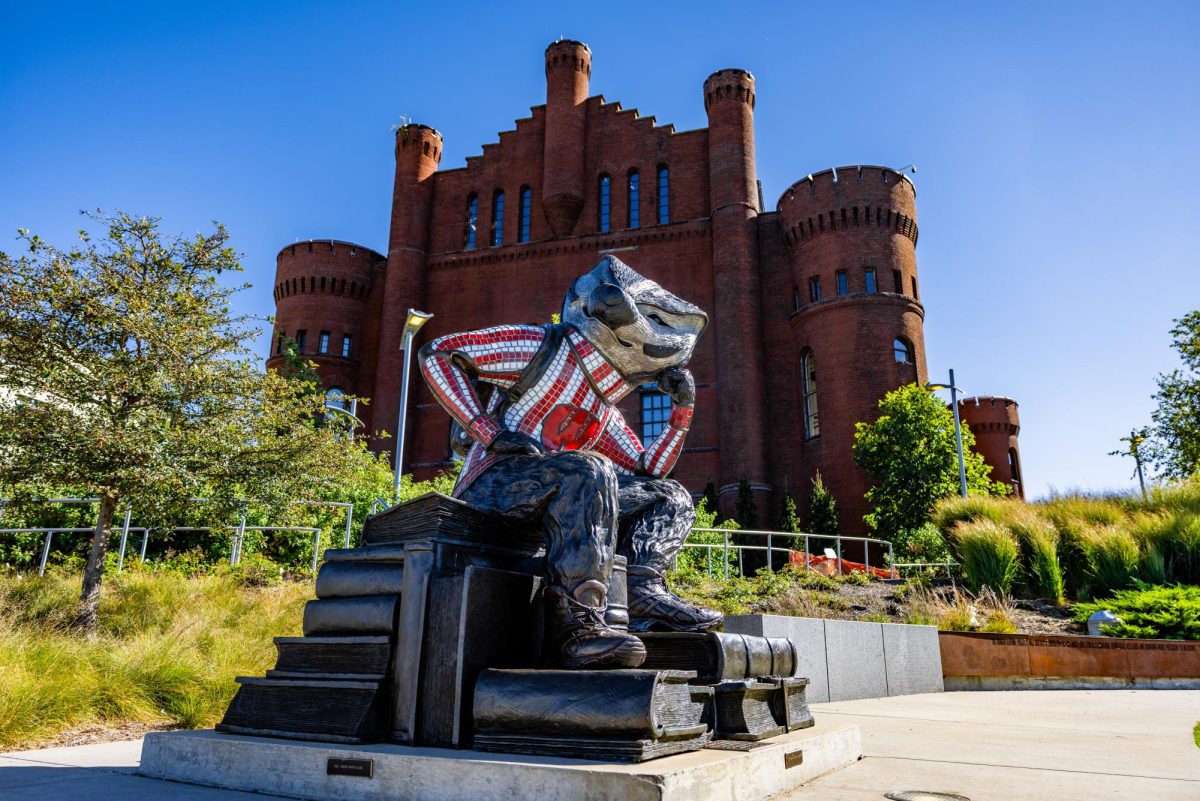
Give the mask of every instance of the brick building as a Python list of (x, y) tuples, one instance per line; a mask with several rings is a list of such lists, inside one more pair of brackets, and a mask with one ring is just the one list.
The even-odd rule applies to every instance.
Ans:
[[(927, 379), (916, 257), (915, 187), (901, 171), (877, 166), (849, 166), (810, 173), (784, 191), (773, 212), (765, 210), (756, 176), (754, 132), (755, 84), (751, 73), (733, 68), (714, 72), (702, 85), (708, 128), (682, 132), (588, 92), (592, 54), (582, 42), (558, 41), (545, 50), (546, 101), (457, 169), (440, 169), (443, 136), (431, 127), (409, 123), (396, 132), (391, 228), (386, 255), (351, 243), (323, 240), (288, 245), (278, 255), (275, 295), (279, 331), (298, 339), (331, 390), (372, 398), (360, 414), (371, 431), (395, 432), (402, 369), (401, 332), (408, 307), (435, 313), (421, 338), (502, 323), (545, 323), (559, 309), (568, 283), (610, 249), (639, 271), (708, 311), (713, 319), (690, 364), (698, 385), (695, 421), (675, 476), (698, 495), (712, 481), (725, 513), (733, 510), (740, 478), (750, 480), (762, 526), (774, 523), (785, 490), (805, 508), (811, 479), (819, 469), (839, 503), (845, 531), (861, 531), (867, 478), (851, 462), (854, 422), (874, 419), (877, 401), (894, 387)], [(449, 419), (419, 380), (410, 399), (405, 462), (421, 479), (450, 464)], [(620, 402), (625, 418), (649, 439), (665, 417), (665, 397), (648, 389)], [(1005, 480), (1016, 453), (1016, 405), (1010, 401), (999, 413), (1009, 427), (982, 435), (998, 441), (983, 452)], [(995, 423), (981, 404), (967, 418), (987, 427)], [(379, 448), (394, 447), (395, 439), (380, 439)]]

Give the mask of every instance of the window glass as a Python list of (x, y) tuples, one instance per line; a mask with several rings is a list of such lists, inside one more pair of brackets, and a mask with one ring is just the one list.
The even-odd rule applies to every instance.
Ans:
[(345, 358), (349, 358), (351, 353), (352, 343), (352, 336), (348, 334), (344, 334), (342, 342), (342, 348), (341, 355)]
[(848, 277), (846, 271), (838, 271), (836, 275), (837, 287), (837, 294), (840, 296), (844, 296), (848, 294)]
[(874, 269), (870, 268), (865, 270), (865, 276), (866, 292), (871, 293), (877, 292), (875, 273)]
[(520, 201), (518, 242), (524, 243), (530, 241), (531, 211), (531, 189), (528, 187), (523, 187), (520, 192)]
[(641, 433), (643, 442), (648, 443), (658, 436), (666, 426), (670, 416), (671, 408), (670, 398), (666, 394), (656, 391), (646, 391), (641, 396)]
[(476, 238), (478, 211), (478, 198), (475, 194), (471, 194), (468, 199), (467, 208), (465, 238), (465, 249), (470, 250), (475, 248), (476, 244)]
[(821, 298), (821, 287), (819, 277), (814, 277), (809, 278), (809, 292), (810, 302), (818, 302)]
[(908, 364), (912, 364), (913, 360), (911, 347), (907, 342), (900, 338), (896, 338), (893, 343), (894, 355), (896, 362)]
[(322, 331), (319, 336), (318, 351), (319, 354), (325, 354), (329, 353), (330, 335), (329, 331)]
[(505, 195), (503, 191), (498, 190), (494, 195), (491, 236), (491, 247), (498, 247), (502, 245), (503, 241), (503, 227), (504, 217)]
[(669, 224), (670, 218), (669, 169), (665, 166), (660, 166), (658, 170), (658, 211), (657, 218), (658, 224)]
[(893, 273), (894, 291), (898, 294), (903, 294), (904, 292), (902, 274), (900, 270), (895, 270), (894, 268)]
[(298, 330), (295, 339), (298, 352), (302, 353), (306, 352), (306, 330)]
[(611, 221), (611, 178), (606, 174), (600, 176), (599, 185), (598, 228), (599, 232), (609, 232)]
[(815, 362), (812, 351), (806, 351), (801, 360), (801, 383), (805, 438), (811, 438), (819, 435), (819, 421), (816, 388), (816, 379)]
[(640, 183), (639, 172), (636, 170), (631, 170), (629, 174), (628, 187), (628, 228), (635, 229), (640, 227)]
[(1016, 451), (1010, 448), (1008, 451), (1008, 459), (1012, 484), (1020, 484), (1021, 481), (1019, 463)]

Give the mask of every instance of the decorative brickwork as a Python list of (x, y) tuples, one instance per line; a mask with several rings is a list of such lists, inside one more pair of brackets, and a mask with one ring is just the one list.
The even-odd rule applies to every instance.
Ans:
[[(457, 169), (439, 169), (443, 136), (430, 127), (410, 123), (398, 129), (391, 229), (386, 257), (347, 243), (312, 242), (289, 246), (280, 253), (275, 293), (279, 325), (290, 337), (304, 329), (307, 349), (328, 383), (373, 399), (362, 411), (372, 429), (394, 434), (402, 366), (401, 329), (409, 306), (435, 313), (417, 344), (453, 332), (516, 324), (543, 325), (560, 308), (563, 289), (604, 250), (617, 249), (632, 267), (709, 312), (713, 320), (690, 362), (697, 384), (694, 418), (673, 475), (697, 495), (712, 481), (725, 514), (732, 514), (741, 477), (749, 480), (763, 523), (774, 520), (785, 489), (805, 508), (810, 479), (819, 469), (840, 504), (844, 531), (860, 534), (866, 478), (853, 464), (850, 449), (855, 421), (875, 419), (877, 401), (888, 391), (927, 376), (915, 251), (918, 239), (914, 185), (896, 169), (854, 165), (812, 173), (786, 189), (773, 212), (762, 209), (756, 174), (754, 119), (757, 96), (754, 75), (740, 68), (715, 71), (702, 84), (708, 128), (684, 132), (589, 93), (593, 54), (584, 43), (562, 39), (545, 49), (546, 101)], [(449, 420), (422, 381), (412, 383), (406, 463), (421, 479), (450, 464)], [(807, 439), (800, 357), (811, 354), (811, 405), (820, 433)], [(979, 447), (998, 474), (1008, 474), (1008, 450), (1017, 440), (1013, 429), (1002, 447)], [(641, 393), (634, 390), (617, 403), (631, 429), (640, 431)], [(630, 213), (630, 172), (639, 173), (636, 221)], [(322, 330), (331, 334), (331, 354), (315, 354)], [(601, 215), (600, 176), (609, 176), (606, 214)], [(523, 229), (520, 198), (527, 189), (531, 213)], [(352, 335), (351, 355), (340, 357), (343, 332)], [(394, 448), (395, 438), (376, 440), (380, 449)], [(907, 358), (898, 361), (896, 341), (903, 342)], [(494, 206), (506, 197), (503, 216)]]

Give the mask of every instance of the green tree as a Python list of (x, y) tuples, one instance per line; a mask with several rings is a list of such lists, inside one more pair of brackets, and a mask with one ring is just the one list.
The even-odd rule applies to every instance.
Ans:
[(1171, 332), (1173, 340), (1172, 346), (1178, 353), (1185, 367), (1157, 377), (1158, 390), (1153, 397), (1158, 405), (1152, 415), (1152, 441), (1148, 450), (1148, 456), (1158, 473), (1169, 479), (1181, 479), (1200, 474), (1200, 309), (1189, 313), (1176, 320)]
[(795, 501), (789, 492), (785, 491), (783, 498), (782, 510), (780, 516), (778, 524), (778, 530), (785, 532), (800, 532), (803, 530)]
[[(854, 461), (876, 481), (865, 496), (872, 509), (864, 518), (870, 528), (885, 537), (892, 538), (901, 530), (918, 528), (930, 520), (934, 506), (940, 498), (959, 492), (959, 475), (952, 409), (916, 383), (889, 392), (879, 403), (880, 416), (875, 422), (857, 422), (853, 448)], [(974, 449), (974, 437), (966, 425), (961, 430), (969, 492), (1000, 495), (1009, 491), (1006, 486), (989, 478), (989, 467)]]
[(824, 484), (819, 470), (812, 481), (812, 487), (809, 500), (809, 529), (812, 533), (834, 535), (840, 532), (839, 517), (835, 498)]
[(345, 476), (385, 471), (387, 466), (349, 433), (349, 423), (330, 419), (320, 426), (324, 399), (305, 384), (258, 368), (246, 342), (258, 334), (248, 317), (234, 316), (229, 306), (236, 291), (223, 283), (241, 269), (223, 226), (190, 239), (166, 236), (156, 220), (121, 214), (88, 216), (93, 225), (106, 229), (98, 240), (80, 230), (80, 243), (65, 251), (21, 230), (27, 252), (16, 258), (0, 253), (0, 409), (0, 485), (20, 488), (37, 484), (74, 487), (100, 499), (75, 622), (76, 628), (93, 631), (114, 512), (127, 502), (149, 518), (182, 514), (190, 497), (210, 497), (206, 514), (229, 515), (246, 496), (283, 508), (292, 500), (320, 495)]

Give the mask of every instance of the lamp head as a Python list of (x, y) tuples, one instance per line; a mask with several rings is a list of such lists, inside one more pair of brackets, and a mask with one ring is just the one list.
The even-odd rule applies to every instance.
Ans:
[(426, 322), (434, 316), (433, 314), (420, 311), (410, 308), (407, 313), (403, 331), (404, 336), (414, 336)]

